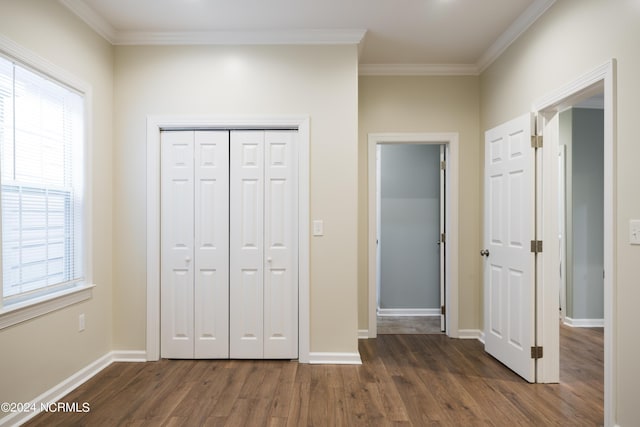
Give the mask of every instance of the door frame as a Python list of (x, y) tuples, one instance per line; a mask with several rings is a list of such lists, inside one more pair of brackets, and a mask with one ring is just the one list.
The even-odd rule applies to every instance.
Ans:
[(376, 149), (378, 144), (423, 144), (442, 145), (446, 146), (447, 169), (445, 198), (446, 224), (445, 262), (446, 294), (446, 334), (451, 337), (459, 338), (458, 321), (458, 208), (458, 143), (459, 137), (458, 133), (370, 133), (368, 137), (368, 294), (368, 338), (375, 338), (377, 334), (377, 278), (378, 274), (377, 247), (377, 174)]
[[(534, 102), (532, 108), (542, 119), (544, 142), (542, 161), (543, 174), (539, 184), (544, 196), (537, 211), (538, 225), (544, 241), (556, 242), (558, 234), (558, 163), (559, 127), (558, 112), (596, 93), (604, 92), (604, 272), (604, 419), (605, 425), (612, 426), (615, 422), (614, 408), (616, 385), (615, 377), (616, 357), (616, 319), (617, 273), (615, 269), (617, 216), (616, 195), (616, 60), (612, 59)], [(543, 358), (538, 361), (539, 382), (559, 382), (559, 372), (558, 277), (559, 257), (557, 244), (545, 245), (537, 270), (542, 281), (537, 287), (537, 317), (538, 339), (545, 348)]]
[(146, 286), (147, 292), (146, 323), (146, 361), (157, 361), (160, 357), (160, 188), (160, 130), (202, 129), (257, 129), (261, 130), (276, 129), (294, 129), (298, 131), (298, 302), (298, 362), (309, 363), (310, 343), (310, 289), (309, 246), (310, 242), (309, 223), (310, 204), (309, 189), (310, 177), (309, 172), (310, 120), (308, 115), (269, 116), (212, 116), (190, 115), (148, 115), (147, 120), (147, 130), (146, 134), (147, 146), (147, 271)]
[(560, 296), (560, 320), (564, 324), (566, 315), (566, 288), (567, 280), (566, 276), (567, 272), (566, 264), (567, 260), (567, 222), (568, 212), (566, 200), (567, 196), (567, 154), (566, 145), (560, 145), (558, 152), (558, 182), (559, 186), (558, 195), (558, 220), (559, 222), (558, 227), (560, 239), (559, 244), (559, 248), (560, 252), (559, 256), (560, 268), (559, 266), (560, 278), (559, 288)]

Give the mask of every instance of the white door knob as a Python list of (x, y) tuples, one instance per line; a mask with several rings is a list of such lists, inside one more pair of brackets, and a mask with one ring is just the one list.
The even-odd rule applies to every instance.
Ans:
[(267, 257), (267, 262), (270, 263), (272, 262), (272, 258), (271, 257)]
[(185, 262), (189, 263), (191, 261), (191, 257), (190, 256), (186, 256), (185, 258)]

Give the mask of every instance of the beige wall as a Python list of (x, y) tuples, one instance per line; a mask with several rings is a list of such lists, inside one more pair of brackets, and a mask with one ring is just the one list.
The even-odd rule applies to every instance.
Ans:
[(479, 167), (482, 154), (479, 138), (479, 79), (474, 77), (396, 77), (361, 76), (359, 82), (358, 213), (358, 329), (368, 329), (368, 202), (367, 139), (369, 133), (388, 132), (459, 132), (459, 237), (464, 236), (464, 244), (459, 243), (459, 329), (481, 329), (482, 279), (480, 258), (477, 254), (481, 243), (480, 198), (481, 185)]
[(118, 349), (145, 350), (146, 296), (146, 115), (189, 114), (251, 115), (306, 114), (310, 116), (311, 140), (310, 182), (311, 218), (324, 220), (324, 237), (311, 237), (310, 268), (311, 352), (357, 352), (357, 346), (357, 235), (357, 50), (355, 46), (324, 47), (320, 46), (236, 46), (182, 46), (178, 47), (116, 47), (116, 61), (114, 187), (114, 303), (118, 313), (114, 318), (114, 347)]
[[(112, 350), (112, 261), (112, 118), (113, 48), (78, 20), (57, 2), (46, 0), (1, 0), (0, 5), (0, 34), (91, 85), (93, 90), (92, 118), (93, 136), (91, 143), (93, 165), (92, 169), (93, 221), (93, 276), (96, 286), (92, 299), (0, 331), (0, 402), (24, 402), (32, 399)], [(86, 331), (78, 332), (78, 316), (82, 312), (86, 317)]]
[(616, 395), (615, 410), (616, 422), (622, 426), (637, 425), (640, 415), (640, 407), (637, 403), (637, 388), (640, 381), (640, 343), (636, 325), (640, 323), (640, 312), (637, 307), (640, 300), (640, 287), (637, 282), (640, 275), (640, 246), (628, 245), (629, 220), (640, 218), (640, 199), (636, 185), (640, 180), (640, 169), (636, 166), (640, 155), (637, 126), (640, 109), (640, 51), (637, 44), (640, 39), (640, 2), (633, 0), (582, 0), (578, 1), (559, 1), (526, 33), (481, 76), (481, 95), (482, 129), (489, 128), (530, 110), (533, 102), (612, 58), (617, 58), (617, 125), (616, 215), (617, 229), (615, 249), (617, 254), (616, 271), (617, 282), (614, 312), (616, 329), (606, 333), (613, 333), (617, 342), (615, 347), (617, 371), (614, 375)]

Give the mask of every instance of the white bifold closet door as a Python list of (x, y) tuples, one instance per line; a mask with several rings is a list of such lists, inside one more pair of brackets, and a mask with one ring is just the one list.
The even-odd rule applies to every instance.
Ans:
[(230, 358), (296, 358), (298, 345), (297, 192), (297, 165), (295, 151), (295, 131), (235, 131), (231, 133), (230, 178), (230, 298)]
[(169, 131), (162, 134), (162, 197), (161, 355), (167, 358), (298, 358), (298, 303), (297, 192), (296, 131)]
[(161, 356), (168, 358), (227, 358), (229, 354), (228, 342), (229, 330), (229, 239), (228, 225), (229, 221), (229, 144), (227, 131), (164, 131), (161, 138), (161, 187)]

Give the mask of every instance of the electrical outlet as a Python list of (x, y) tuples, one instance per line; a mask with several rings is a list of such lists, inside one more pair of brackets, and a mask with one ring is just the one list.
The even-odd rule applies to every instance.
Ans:
[(629, 243), (632, 245), (640, 245), (640, 220), (630, 220), (629, 235)]
[(83, 313), (79, 315), (78, 320), (78, 331), (81, 332), (85, 330), (85, 314)]

